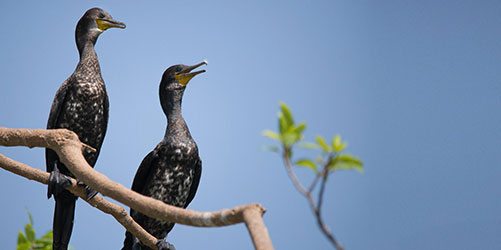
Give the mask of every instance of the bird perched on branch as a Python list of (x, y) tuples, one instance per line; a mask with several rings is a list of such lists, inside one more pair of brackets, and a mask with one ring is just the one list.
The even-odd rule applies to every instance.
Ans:
[[(168, 122), (164, 138), (142, 161), (135, 176), (131, 189), (142, 194), (162, 201), (170, 205), (186, 208), (193, 199), (197, 190), (201, 174), (201, 161), (198, 154), (198, 148), (190, 133), (181, 113), (181, 106), (183, 94), (188, 83), (193, 77), (206, 71), (202, 70), (193, 72), (191, 71), (207, 63), (205, 61), (194, 66), (176, 65), (169, 67), (163, 74), (159, 90), (161, 106), (167, 118)], [(162, 250), (174, 250), (173, 246), (163, 240), (173, 228), (174, 223), (148, 217), (132, 209), (130, 213), (134, 220), (147, 231), (159, 240), (157, 246)], [(126, 232), (123, 250), (143, 250), (150, 249), (142, 244), (130, 232)]]
[[(108, 98), (94, 46), (100, 34), (109, 28), (125, 28), (125, 24), (115, 20), (104, 10), (97, 8), (92, 8), (87, 11), (78, 22), (75, 33), (76, 43), (80, 56), (80, 60), (74, 72), (59, 88), (53, 101), (46, 129), (66, 128), (76, 133), (82, 142), (94, 148), (95, 152), (85, 151), (83, 155), (90, 166), (94, 166), (98, 157), (103, 140), (106, 132), (108, 120)], [(53, 222), (53, 250), (66, 250), (71, 236), (73, 224), (75, 205), (77, 197), (65, 189), (70, 183), (68, 177), (74, 176), (60, 161), (56, 153), (50, 149), (46, 149), (46, 170), (51, 173), (48, 188), (48, 199), (54, 194), (55, 202), (55, 208)], [(92, 198), (96, 193), (88, 188), (88, 199)]]

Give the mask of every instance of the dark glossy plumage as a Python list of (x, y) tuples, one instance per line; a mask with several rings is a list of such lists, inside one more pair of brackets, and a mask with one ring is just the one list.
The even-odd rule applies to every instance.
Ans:
[[(187, 76), (187, 82), (195, 75), (205, 71), (189, 72), (206, 62), (193, 66), (175, 65), (166, 70), (162, 78), (159, 91), (161, 104), (164, 112), (168, 119), (168, 123), (164, 138), (143, 160), (135, 176), (132, 186), (132, 190), (159, 200), (171, 205), (186, 208), (193, 199), (197, 190), (202, 170), (201, 161), (198, 154), (198, 148), (190, 133), (185, 121), (182, 116), (181, 109), (182, 97), (186, 87), (177, 80)], [(173, 227), (175, 223), (150, 218), (136, 211), (131, 209), (131, 215), (138, 224), (158, 239), (164, 239)], [(144, 246), (127, 231), (123, 249), (145, 250), (150, 248)], [(185, 75), (178, 78), (173, 75)]]
[[(96, 152), (85, 151), (84, 156), (90, 166), (95, 166), (107, 128), (109, 103), (97, 56), (93, 49), (98, 37), (106, 28), (98, 27), (97, 19), (103, 20), (108, 27), (126, 27), (121, 23), (114, 21), (109, 14), (99, 8), (94, 8), (87, 11), (79, 21), (75, 33), (76, 42), (80, 56), (80, 60), (74, 72), (59, 88), (53, 101), (46, 129), (66, 128), (76, 133), (82, 142), (94, 148)], [(49, 187), (48, 196), (54, 195), (56, 203), (53, 226), (54, 238), (53, 250), (67, 249), (72, 230), (76, 197), (67, 190), (59, 190)], [(65, 175), (73, 177), (72, 173), (60, 162), (57, 155), (54, 151), (46, 149), (46, 166), (48, 172), (59, 172)]]

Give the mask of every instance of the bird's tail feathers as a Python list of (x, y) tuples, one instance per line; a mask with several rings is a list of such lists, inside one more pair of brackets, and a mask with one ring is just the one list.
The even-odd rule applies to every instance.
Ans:
[(125, 236), (124, 245), (122, 249), (123, 250), (132, 250), (133, 243), (134, 239), (134, 237), (130, 232), (126, 231)]
[(55, 196), (55, 208), (53, 222), (53, 250), (67, 250), (71, 235), (73, 226), (75, 207), (77, 197), (68, 191), (66, 190)]

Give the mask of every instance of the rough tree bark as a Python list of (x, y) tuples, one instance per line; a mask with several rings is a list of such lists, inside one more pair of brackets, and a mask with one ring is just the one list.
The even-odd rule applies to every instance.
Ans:
[[(250, 204), (229, 209), (225, 209), (215, 212), (201, 212), (184, 209), (168, 205), (158, 200), (145, 196), (133, 191), (118, 183), (114, 182), (88, 165), (81, 151), (90, 147), (80, 142), (77, 135), (71, 131), (64, 129), (47, 130), (39, 129), (12, 129), (0, 127), (0, 145), (9, 146), (43, 147), (52, 149), (57, 153), (62, 163), (80, 180), (98, 192), (130, 207), (148, 216), (181, 224), (200, 227), (217, 227), (245, 223), (255, 248), (265, 250), (274, 249), (267, 230), (262, 219), (265, 209), (259, 204)], [(144, 243), (153, 249), (157, 249), (155, 245), (157, 240), (138, 225), (127, 213), (123, 207), (107, 201), (102, 197), (96, 194), (88, 203), (104, 212), (112, 215), (122, 225)], [(46, 184), (48, 183), (49, 174), (41, 170), (32, 168), (26, 165), (8, 158), (0, 154), (0, 167), (19, 175)], [(85, 200), (85, 191), (73, 180), (72, 185), (66, 189)]]

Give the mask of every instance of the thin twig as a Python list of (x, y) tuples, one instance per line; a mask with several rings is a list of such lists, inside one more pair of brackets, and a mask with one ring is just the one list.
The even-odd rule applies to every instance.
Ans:
[[(291, 180), (298, 191), (307, 199), (312, 210), (316, 218), (318, 224), (321, 230), (328, 239), (336, 249), (341, 250), (345, 250), (342, 246), (334, 237), (330, 231), (324, 223), (320, 212), (321, 208), (325, 185), (327, 178), (328, 165), (323, 166), (322, 172), (316, 176), (309, 190), (305, 190), (301, 183), (300, 183), (292, 169), (289, 155), (291, 155), (290, 152), (291, 149), (285, 146), (284, 147), (283, 159), (284, 161), (286, 170)], [(318, 204), (316, 206), (311, 193), (314, 187), (318, 181), (318, 179), (321, 179), (321, 189), (319, 193)]]
[(322, 180), (320, 186), (320, 190), (318, 194), (317, 203), (317, 207), (320, 214), (321, 211), (321, 207), (323, 202), (323, 198), (324, 194), (325, 186), (327, 179), (326, 167), (324, 167), (324, 168), (322, 171)]
[(312, 192), (318, 182), (319, 178), (320, 180), (321, 173), (316, 173), (315, 178), (309, 188), (308, 191), (310, 193)]
[(284, 146), (284, 150), (283, 157), (285, 164), (286, 170), (288, 174), (294, 185), (299, 192), (305, 196), (308, 196), (308, 192), (302, 185), (297, 178), (291, 167), (290, 159), (288, 156), (290, 152), (290, 149), (286, 146)]
[(322, 218), (321, 211), (324, 194), (325, 186), (327, 179), (328, 174), (327, 171), (327, 166), (324, 166), (322, 173), (323, 173), (320, 189), (317, 202), (317, 209), (315, 213), (317, 218), (317, 222), (322, 231), (331, 242), (333, 244), (334, 244), (337, 249), (342, 250), (343, 248), (334, 237), (328, 228), (324, 223)]

